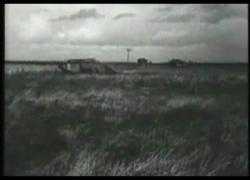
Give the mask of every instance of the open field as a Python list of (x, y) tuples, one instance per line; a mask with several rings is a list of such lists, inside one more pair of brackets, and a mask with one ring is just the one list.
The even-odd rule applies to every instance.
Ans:
[(247, 65), (228, 66), (224, 65), (198, 65), (179, 68), (157, 65), (145, 68), (128, 67), (114, 64), (113, 67), (124, 73), (113, 75), (68, 75), (60, 73), (44, 73), (19, 73), (5, 76), (5, 175), (12, 175), (151, 175), (203, 175), (207, 176), (216, 175), (248, 175), (248, 88)]

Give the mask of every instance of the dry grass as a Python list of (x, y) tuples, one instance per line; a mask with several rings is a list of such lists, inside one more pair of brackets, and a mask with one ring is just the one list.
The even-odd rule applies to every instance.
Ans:
[(247, 72), (245, 67), (209, 67), (203, 66), (177, 69), (158, 66), (147, 69), (130, 69), (122, 74), (110, 75), (66, 75), (55, 73), (21, 73), (6, 76), (5, 85), (5, 102), (6, 108), (5, 127), (5, 161), (5, 173), (9, 175), (109, 175), (113, 176), (136, 175), (166, 175), (170, 176), (187, 175), (247, 175), (248, 151), (247, 147), (248, 117), (247, 89), (248, 85)]

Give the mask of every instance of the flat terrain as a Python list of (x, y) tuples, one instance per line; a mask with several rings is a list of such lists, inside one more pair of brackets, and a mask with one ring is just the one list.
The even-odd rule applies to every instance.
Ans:
[(5, 175), (163, 175), (248, 175), (248, 88), (247, 65), (192, 65), (180, 68), (175, 68), (164, 65), (155, 65), (145, 68), (139, 68), (134, 65), (126, 65), (112, 64), (113, 67), (122, 73), (114, 75), (70, 75), (59, 73), (20, 73), (5, 76)]

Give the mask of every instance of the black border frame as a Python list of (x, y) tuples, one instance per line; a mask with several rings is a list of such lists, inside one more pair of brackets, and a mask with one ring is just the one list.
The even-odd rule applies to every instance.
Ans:
[[(1, 28), (1, 34), (0, 38), (1, 38), (0, 44), (1, 50), (0, 55), (1, 53), (1, 66), (0, 64), (1, 72), (1, 89), (0, 93), (1, 97), (1, 119), (0, 123), (1, 129), (0, 142), (2, 146), (0, 149), (1, 156), (0, 157), (1, 162), (0, 163), (1, 170), (0, 172), (3, 177), (4, 175), (4, 120), (5, 116), (4, 114), (5, 110), (4, 97), (5, 97), (4, 86), (5, 75), (4, 71), (5, 51), (5, 12), (4, 12), (6, 4), (72, 4), (70, 3), (79, 4), (134, 4), (142, 4), (140, 3), (147, 4), (225, 4), (248, 4), (248, 53), (249, 51), (249, 4), (247, 0), (232, 0), (228, 1), (222, 0), (203, 0), (205, 1), (197, 0), (180, 0), (182, 1), (174, 0), (156, 0), (152, 1), (144, 0), (133, 0), (135, 1), (123, 0), (114, 1), (106, 0), (106, 3), (102, 0), (84, 0), (84, 2), (78, 0), (74, 0), (70, 1), (64, 0), (59, 1), (57, 0), (37, 0), (35, 3), (31, 1), (24, 0), (20, 1), (14, 0), (2, 0), (4, 1), (0, 6), (1, 18), (0, 22)], [(249, 66), (249, 52), (248, 54), (248, 64), (247, 62), (248, 70), (248, 77), (250, 77)], [(250, 167), (249, 162), (249, 153), (248, 156), (248, 177), (249, 175), (249, 171)], [(248, 105), (250, 101), (249, 94), (249, 83), (248, 86)], [(249, 143), (249, 135), (250, 135), (248, 126), (248, 141)], [(233, 176), (238, 177), (247, 178), (247, 176)], [(248, 152), (250, 147), (248, 142)], [(223, 176), (226, 177), (233, 177), (231, 176)], [(186, 178), (191, 177), (190, 175)], [(162, 175), (158, 177), (163, 177)], [(170, 176), (176, 178), (178, 177)], [(249, 108), (248, 111), (249, 114)], [(214, 176), (212, 177), (218, 177)], [(249, 123), (249, 118), (248, 121)]]

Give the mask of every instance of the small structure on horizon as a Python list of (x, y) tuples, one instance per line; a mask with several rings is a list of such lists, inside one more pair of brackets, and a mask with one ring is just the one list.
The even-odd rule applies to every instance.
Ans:
[(127, 62), (129, 62), (129, 53), (133, 50), (129, 48), (125, 49), (127, 50)]
[(188, 64), (186, 63), (188, 62), (183, 61), (185, 60), (177, 59), (173, 59), (171, 60), (167, 63), (171, 66), (176, 67), (182, 67)]
[(138, 59), (137, 60), (137, 64), (140, 66), (148, 66), (148, 65), (150, 61), (148, 59), (144, 58), (140, 58)]
[(68, 60), (65, 64), (59, 66), (59, 67), (63, 72), (68, 73), (75, 74), (79, 73), (94, 74), (116, 74), (117, 72), (112, 68), (107, 65), (100, 62), (93, 58), (88, 58), (86, 59), (72, 59)]

